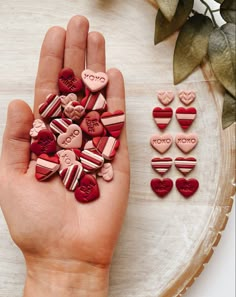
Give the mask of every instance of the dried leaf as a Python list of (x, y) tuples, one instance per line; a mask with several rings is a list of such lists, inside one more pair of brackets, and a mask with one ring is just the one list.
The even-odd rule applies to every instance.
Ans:
[(177, 39), (174, 54), (174, 83), (177, 84), (183, 80), (200, 64), (207, 53), (208, 44), (209, 36), (213, 29), (212, 21), (208, 17), (201, 14), (196, 14), (188, 20), (182, 28)]
[(226, 91), (224, 98), (223, 110), (222, 117), (222, 125), (223, 129), (227, 128), (228, 127), (236, 121), (236, 98), (232, 97), (232, 95), (227, 92)]
[(220, 28), (215, 29), (211, 34), (209, 42), (208, 53), (209, 57), (212, 67), (214, 73), (216, 77), (227, 90), (236, 98), (236, 88), (235, 83), (236, 79), (235, 74), (236, 76), (236, 41), (235, 39), (236, 25), (231, 23), (227, 23)]
[(220, 7), (220, 12), (223, 19), (227, 22), (236, 24), (236, 1), (234, 0), (224, 0)]
[(175, 14), (177, 7), (179, 1), (177, 0), (156, 0), (160, 9), (165, 17), (170, 22)]
[(165, 39), (171, 35), (181, 27), (186, 21), (193, 7), (194, 0), (179, 0), (179, 2), (174, 16), (170, 22), (166, 19), (161, 10), (158, 10), (156, 18), (155, 29), (154, 43), (157, 44)]
[(221, 2), (222, 4), (224, 0), (214, 0), (217, 2), (221, 4)]

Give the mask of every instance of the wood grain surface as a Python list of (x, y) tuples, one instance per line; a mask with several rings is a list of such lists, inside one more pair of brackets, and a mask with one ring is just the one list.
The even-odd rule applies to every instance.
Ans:
[[(214, 246), (218, 244), (232, 206), (234, 157), (234, 126), (222, 131), (220, 122), (223, 98), (221, 88), (214, 78), (208, 64), (204, 65), (202, 69), (198, 69), (182, 84), (174, 87), (172, 77), (172, 58), (176, 35), (157, 46), (153, 45), (154, 24), (156, 9), (145, 1), (140, 0), (132, 1), (113, 0), (109, 1), (77, 0), (38, 1), (26, 0), (0, 2), (0, 63), (1, 67), (0, 84), (0, 138), (2, 138), (5, 122), (8, 102), (12, 99), (21, 98), (33, 105), (33, 91), (40, 47), (45, 33), (50, 26), (57, 25), (65, 27), (70, 17), (76, 14), (83, 14), (90, 20), (91, 30), (101, 31), (106, 39), (108, 68), (117, 67), (123, 72), (126, 84), (127, 127), (129, 140), (129, 148), (131, 163), (131, 186), (128, 210), (113, 261), (111, 272), (111, 281), (109, 297), (167, 297), (182, 296), (185, 290), (201, 272), (206, 262), (210, 259)], [(162, 200), (154, 195), (149, 185), (151, 178), (158, 177), (150, 165), (151, 158), (158, 155), (149, 144), (150, 135), (158, 132), (151, 115), (152, 110), (158, 103), (156, 94), (158, 90), (171, 90), (175, 92), (176, 98), (171, 105), (174, 110), (181, 105), (176, 93), (183, 89), (196, 91), (197, 97), (193, 105), (198, 109), (198, 117), (188, 132), (197, 132), (200, 142), (191, 154), (198, 159), (198, 165), (190, 176), (198, 179), (200, 184), (198, 192), (189, 200), (184, 199), (174, 188), (169, 196)], [(1, 213), (0, 218), (0, 297), (21, 297), (25, 274), (23, 257), (10, 238), (4, 218)], [(174, 118), (166, 130), (174, 136), (182, 130)], [(165, 156), (184, 156), (174, 144)], [(167, 176), (175, 180), (182, 175), (173, 167)]]

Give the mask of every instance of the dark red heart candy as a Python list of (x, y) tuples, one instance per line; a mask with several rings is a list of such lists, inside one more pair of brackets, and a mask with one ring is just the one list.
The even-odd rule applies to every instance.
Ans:
[(50, 130), (44, 129), (38, 133), (38, 137), (36, 141), (31, 144), (31, 151), (37, 155), (38, 156), (42, 154), (52, 154), (56, 153), (56, 142), (54, 136), (54, 135)]
[(104, 133), (104, 128), (101, 122), (100, 121), (100, 114), (96, 111), (92, 111), (88, 113), (87, 114), (83, 119), (80, 125), (81, 129), (88, 135), (92, 137), (102, 136)]
[(59, 89), (62, 94), (66, 95), (70, 93), (78, 93), (83, 87), (83, 83), (81, 79), (75, 76), (75, 75), (72, 69), (70, 68), (65, 68), (61, 70), (59, 74), (58, 85)]
[(88, 174), (86, 174), (80, 179), (79, 184), (74, 193), (76, 200), (83, 203), (87, 203), (96, 200), (98, 197), (99, 199), (100, 192), (99, 194), (99, 189), (96, 178), (92, 175)]
[(193, 178), (186, 180), (188, 179), (182, 178), (178, 178), (176, 181), (176, 187), (181, 194), (186, 198), (188, 198), (194, 194), (197, 190), (199, 186), (199, 182), (195, 179)]
[(162, 179), (156, 178), (155, 178), (151, 180), (151, 187), (152, 189), (156, 194), (157, 195), (162, 198), (166, 196), (171, 190), (173, 186), (173, 181), (171, 179), (167, 178)]

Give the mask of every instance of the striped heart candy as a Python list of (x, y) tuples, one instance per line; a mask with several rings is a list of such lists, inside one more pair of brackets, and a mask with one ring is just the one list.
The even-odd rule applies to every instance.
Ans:
[(84, 98), (82, 99), (80, 104), (83, 106), (84, 106), (85, 110), (89, 110), (102, 111), (106, 110), (107, 106), (106, 100), (102, 94), (102, 93), (99, 92), (93, 93), (88, 89), (86, 89), (86, 94)]
[(37, 158), (36, 165), (36, 169), (35, 176), (37, 180), (42, 181), (47, 179), (56, 172), (57, 172), (60, 166), (59, 159), (60, 158), (56, 155), (52, 156), (48, 156), (47, 154), (42, 154)]
[(94, 137), (93, 139), (93, 143), (98, 152), (107, 160), (110, 160), (114, 158), (117, 150), (119, 148), (120, 142), (120, 141), (115, 138), (111, 136), (109, 137), (105, 136), (103, 137)]
[(186, 175), (192, 171), (195, 167), (197, 163), (197, 160), (193, 157), (184, 158), (182, 157), (177, 157), (174, 161), (175, 166), (182, 174)]
[(62, 115), (62, 111), (61, 100), (59, 96), (55, 94), (51, 94), (46, 98), (46, 102), (43, 103), (39, 105), (39, 113), (42, 117), (43, 118), (47, 119), (55, 117), (59, 117)]
[(161, 175), (163, 175), (171, 168), (172, 164), (172, 158), (169, 157), (161, 158), (156, 157), (151, 160), (151, 164), (152, 168), (156, 171)]
[(69, 191), (74, 191), (77, 185), (79, 180), (83, 174), (83, 169), (82, 165), (78, 162), (76, 162), (76, 163), (70, 166), (69, 167), (59, 171), (60, 176), (64, 185), (65, 185), (66, 189), (71, 190)]
[(59, 119), (55, 119), (51, 121), (50, 126), (51, 130), (56, 134), (66, 133), (64, 132), (66, 132), (68, 127), (72, 124), (72, 120), (68, 118), (57, 118)]
[(86, 172), (92, 172), (102, 167), (104, 163), (104, 158), (96, 153), (93, 152), (88, 150), (83, 150), (80, 155), (80, 160), (83, 167)]
[(125, 117), (125, 115), (123, 111), (119, 110), (116, 111), (112, 113), (110, 112), (104, 112), (101, 116), (101, 121), (103, 125), (112, 137), (118, 138), (124, 125)]
[(187, 130), (192, 124), (195, 119), (197, 114), (197, 110), (193, 107), (188, 108), (180, 107), (176, 109), (176, 117), (181, 127), (185, 130)]
[(157, 94), (157, 96), (159, 100), (163, 105), (167, 105), (171, 103), (174, 99), (174, 93), (171, 91), (159, 91)]
[(154, 120), (157, 126), (162, 130), (163, 130), (167, 127), (171, 120), (173, 113), (173, 112), (172, 108), (168, 107), (164, 108), (159, 107), (155, 107), (152, 112)]

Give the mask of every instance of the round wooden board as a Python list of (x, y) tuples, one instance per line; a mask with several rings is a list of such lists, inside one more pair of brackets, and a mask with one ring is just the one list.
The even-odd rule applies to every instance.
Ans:
[[(172, 58), (176, 35), (157, 46), (153, 46), (153, 37), (156, 9), (145, 1), (124, 1), (120, 0), (108, 1), (49, 1), (13, 0), (9, 3), (1, 5), (1, 36), (0, 45), (1, 69), (4, 74), (0, 76), (0, 95), (1, 99), (0, 120), (0, 138), (3, 134), (7, 105), (11, 98), (22, 97), (32, 105), (33, 99), (33, 90), (40, 46), (46, 29), (53, 25), (65, 26), (69, 18), (77, 13), (87, 16), (91, 24), (91, 30), (97, 30), (104, 33), (107, 46), (107, 67), (119, 67), (125, 76), (127, 101), (127, 125), (131, 166), (131, 183), (129, 203), (127, 213), (112, 265), (109, 297), (170, 297), (181, 296), (200, 274), (204, 266), (208, 262), (226, 224), (232, 205), (234, 169), (234, 126), (223, 131), (220, 123), (223, 98), (221, 88), (214, 78), (208, 65), (196, 70), (184, 83), (174, 86), (172, 81)], [(200, 184), (199, 190), (191, 199), (185, 200), (174, 187), (170, 195), (164, 199), (157, 198), (150, 188), (150, 180), (158, 175), (150, 167), (151, 158), (158, 155), (149, 144), (150, 135), (159, 132), (152, 119), (152, 109), (159, 104), (156, 95), (158, 90), (172, 90), (177, 95), (171, 106), (174, 110), (181, 105), (177, 96), (178, 92), (184, 90), (196, 90), (197, 97), (193, 105), (198, 109), (198, 117), (188, 132), (196, 132), (199, 137), (199, 144), (190, 155), (197, 157), (198, 164), (190, 176), (198, 179)], [(24, 280), (24, 260), (10, 238), (2, 215), (0, 221), (1, 236), (0, 251), (1, 255), (0, 272), (0, 297), (21, 296)], [(174, 118), (166, 131), (174, 136), (182, 130)], [(174, 144), (165, 156), (184, 156)], [(175, 180), (182, 175), (173, 167), (167, 176)]]

